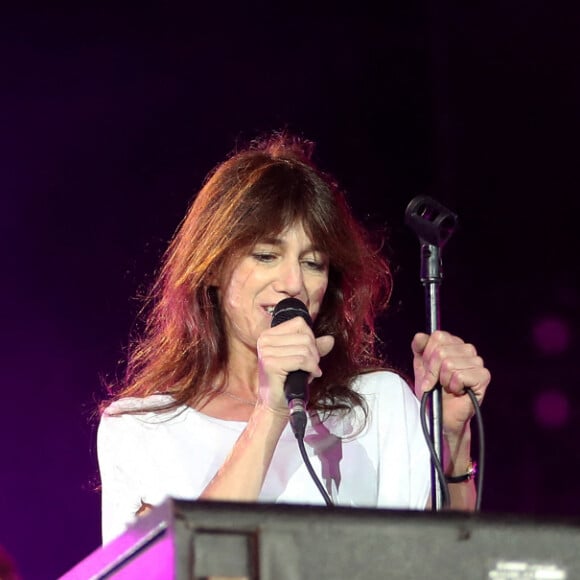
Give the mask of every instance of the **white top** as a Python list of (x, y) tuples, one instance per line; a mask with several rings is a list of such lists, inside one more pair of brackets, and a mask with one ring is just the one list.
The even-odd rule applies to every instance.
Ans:
[[(170, 401), (169, 395), (154, 395), (146, 398), (126, 398), (109, 405), (101, 418), (97, 437), (98, 457), (102, 488), (102, 535), (104, 544), (119, 535), (134, 518), (142, 502), (157, 505), (167, 498), (197, 499), (223, 463), (247, 423), (239, 421), (227, 421), (211, 417), (186, 406), (167, 412), (114, 415), (122, 410), (143, 409)], [(428, 451), (420, 425), (419, 403), (408, 385), (396, 373), (382, 371), (359, 375), (353, 386), (368, 402), (368, 420), (363, 427), (362, 411), (332, 416), (322, 424), (316, 415), (309, 418), (304, 441), (312, 466), (336, 505), (398, 509), (425, 509), (430, 489), (430, 464)], [(304, 465), (294, 434), (288, 425), (280, 438), (259, 497), (260, 502), (306, 504), (325, 504), (324, 500)]]

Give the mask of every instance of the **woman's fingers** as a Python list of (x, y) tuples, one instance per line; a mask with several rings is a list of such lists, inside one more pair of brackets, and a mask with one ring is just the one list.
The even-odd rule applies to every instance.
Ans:
[(458, 395), (463, 393), (466, 387), (471, 388), (482, 397), (484, 390), (491, 378), (489, 371), (485, 368), (483, 359), (479, 356), (474, 345), (465, 342), (460, 338), (444, 331), (437, 331), (430, 335), (419, 333), (414, 337), (411, 345), (414, 355), (414, 366), (417, 389), (420, 393), (430, 390), (439, 382), (447, 391)]
[(265, 331), (259, 337), (257, 346), (261, 389), (274, 390), (274, 393), (268, 392), (268, 399), (277, 401), (280, 405), (282, 389), (287, 376), (290, 372), (302, 370), (310, 374), (310, 380), (322, 375), (319, 363), (321, 357), (329, 353), (334, 345), (334, 338), (330, 336), (324, 336), (315, 338), (311, 329), (302, 318), (297, 317)]

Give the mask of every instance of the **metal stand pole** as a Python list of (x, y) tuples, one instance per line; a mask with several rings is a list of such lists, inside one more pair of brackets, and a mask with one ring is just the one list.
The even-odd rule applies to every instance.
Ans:
[[(417, 234), (421, 243), (421, 265), (420, 278), (425, 290), (426, 330), (429, 334), (440, 328), (440, 288), (442, 280), (442, 272), (441, 249), (452, 233), (456, 224), (457, 216), (452, 212), (434, 200), (426, 196), (418, 196), (411, 201), (406, 210), (406, 222)], [(436, 459), (440, 464), (442, 460), (442, 398), (441, 385), (437, 384), (431, 394), (431, 404), (428, 409), (429, 417), (430, 436), (435, 452)], [(434, 510), (440, 510), (443, 504), (442, 489), (443, 482), (439, 481), (438, 473), (432, 460), (431, 473), (432, 486), (431, 491), (432, 506)]]

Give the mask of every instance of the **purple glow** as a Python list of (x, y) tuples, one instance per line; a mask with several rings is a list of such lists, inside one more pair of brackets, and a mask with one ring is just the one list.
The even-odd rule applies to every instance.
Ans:
[(555, 388), (541, 391), (536, 397), (534, 403), (534, 413), (536, 421), (540, 426), (547, 428), (558, 428), (567, 424), (570, 417), (570, 404), (568, 398), (565, 393)]
[(550, 316), (548, 315), (541, 318), (534, 323), (532, 330), (533, 342), (537, 349), (544, 354), (549, 355), (555, 355), (560, 354), (566, 351), (570, 344), (571, 334), (568, 322), (557, 316)]

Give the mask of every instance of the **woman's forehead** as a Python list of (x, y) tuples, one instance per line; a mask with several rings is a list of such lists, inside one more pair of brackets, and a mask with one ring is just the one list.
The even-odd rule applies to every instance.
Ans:
[(314, 247), (320, 246), (308, 227), (309, 226), (302, 221), (296, 221), (289, 225), (284, 225), (282, 229), (272, 230), (264, 232), (257, 236), (256, 243), (262, 243), (281, 244), (286, 242), (291, 239), (298, 239)]

